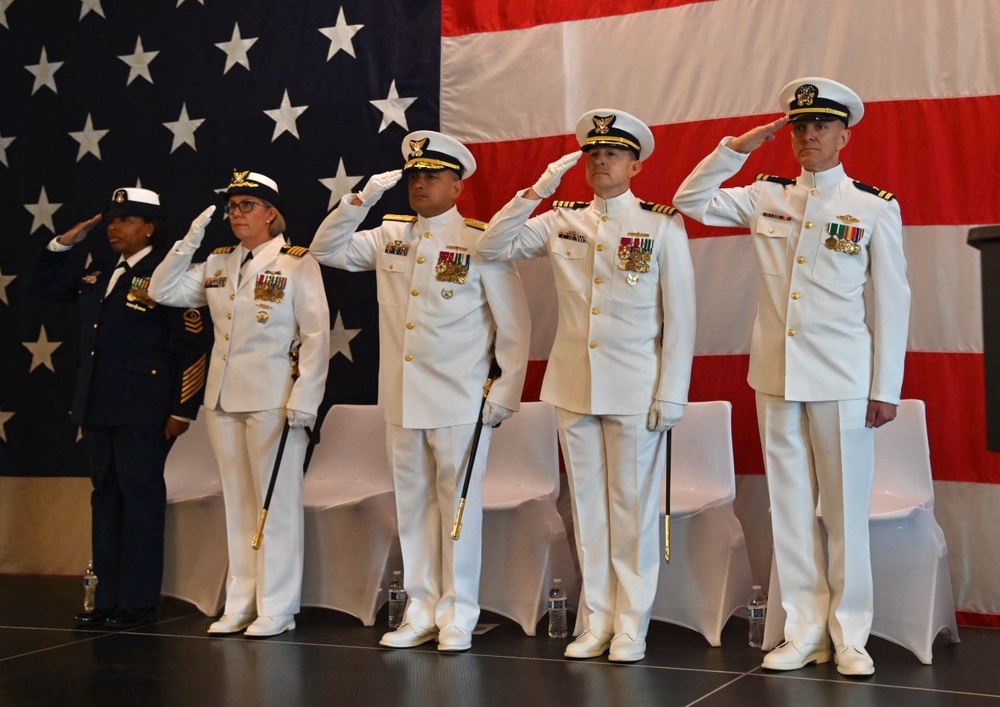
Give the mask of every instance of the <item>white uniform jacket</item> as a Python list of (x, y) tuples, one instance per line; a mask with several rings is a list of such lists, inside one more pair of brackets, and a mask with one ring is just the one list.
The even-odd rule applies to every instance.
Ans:
[(493, 383), (488, 400), (511, 410), (518, 410), (526, 373), (531, 321), (519, 276), (512, 264), (487, 263), (475, 253), (475, 243), (483, 224), (463, 219), (456, 207), (431, 219), (414, 216), (386, 216), (381, 225), (372, 230), (355, 232), (370, 209), (350, 204), (348, 194), (320, 226), (309, 249), (320, 263), (350, 271), (376, 270), (380, 343), (379, 398), (388, 423), (411, 429), (432, 429), (476, 422), (490, 365), (489, 347), (496, 331), (495, 355), (503, 375)]
[[(758, 311), (753, 330), (748, 381), (755, 390), (798, 402), (867, 398), (897, 405), (900, 396), (907, 339), (910, 293), (906, 277), (899, 205), (892, 195), (850, 180), (841, 165), (820, 173), (803, 171), (796, 181), (762, 175), (751, 186), (720, 189), (721, 183), (738, 173), (748, 156), (727, 148), (728, 137), (684, 180), (673, 201), (684, 214), (710, 226), (747, 226), (751, 231), (759, 267)], [(872, 286), (869, 330), (863, 293), (867, 279)]]
[[(693, 268), (682, 218), (668, 207), (644, 203), (628, 191), (608, 201), (596, 196), (593, 202), (554, 202), (554, 210), (528, 220), (540, 201), (516, 197), (496, 214), (478, 242), (478, 253), (489, 259), (518, 259), (550, 256), (559, 303), (557, 330), (544, 377), (541, 398), (559, 407), (580, 414), (646, 414), (654, 399), (686, 405), (695, 337), (695, 309)], [(631, 264), (648, 266), (648, 272), (624, 268)]]
[[(177, 242), (154, 273), (148, 291), (159, 302), (192, 303), (184, 306), (209, 306), (214, 327), (214, 344), (209, 366), (204, 406), (232, 413), (288, 408), (315, 415), (324, 395), (329, 362), (329, 311), (319, 266), (304, 247), (286, 246), (283, 235), (271, 239), (248, 263), (241, 281), (239, 273), (245, 251), (242, 246), (219, 248), (204, 262), (189, 267), (192, 255), (179, 253)], [(293, 351), (298, 348), (298, 378), (293, 380)]]

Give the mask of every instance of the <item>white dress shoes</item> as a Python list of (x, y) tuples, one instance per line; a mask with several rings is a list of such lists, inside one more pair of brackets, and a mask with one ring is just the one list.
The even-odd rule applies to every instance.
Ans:
[(809, 643), (785, 641), (767, 654), (763, 660), (762, 665), (763, 669), (782, 671), (799, 669), (811, 663), (819, 664), (829, 662), (831, 654), (827, 643)]
[(626, 633), (620, 633), (614, 637), (610, 644), (609, 660), (613, 662), (636, 662), (644, 659), (646, 644), (644, 640), (639, 640)]
[(588, 629), (575, 640), (567, 646), (563, 655), (569, 658), (584, 659), (598, 657), (608, 650), (613, 637), (613, 633), (596, 633)]
[(438, 638), (438, 651), (447, 652), (458, 652), (467, 650), (471, 648), (472, 638), (471, 633), (454, 625), (449, 625), (439, 631)]
[(212, 635), (222, 635), (236, 633), (242, 631), (254, 622), (256, 615), (251, 613), (227, 613), (211, 624), (206, 633)]
[(834, 659), (839, 673), (846, 676), (871, 676), (875, 671), (873, 660), (863, 646), (848, 645), (836, 647)]
[(256, 620), (247, 628), (244, 635), (250, 637), (267, 637), (277, 635), (286, 631), (295, 629), (294, 615), (274, 615), (272, 616), (258, 616)]
[(435, 639), (438, 635), (438, 631), (436, 627), (432, 628), (423, 628), (417, 627), (409, 623), (405, 623), (397, 629), (393, 631), (385, 633), (380, 640), (379, 644), (385, 647), (396, 648), (405, 648), (414, 647)]

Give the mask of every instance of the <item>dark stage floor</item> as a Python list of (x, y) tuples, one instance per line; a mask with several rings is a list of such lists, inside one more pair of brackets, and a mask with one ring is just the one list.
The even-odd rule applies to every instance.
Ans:
[(135, 705), (145, 707), (344, 705), (470, 706), (545, 705), (553, 707), (672, 705), (736, 706), (779, 705), (894, 707), (1000, 705), (1000, 630), (964, 628), (958, 645), (939, 639), (932, 666), (923, 666), (907, 650), (873, 637), (868, 646), (878, 668), (873, 678), (862, 680), (840, 677), (832, 663), (789, 673), (761, 673), (761, 652), (746, 646), (746, 622), (735, 618), (727, 625), (721, 648), (712, 648), (696, 632), (653, 621), (645, 661), (630, 665), (610, 664), (606, 658), (572, 662), (561, 657), (566, 641), (525, 636), (512, 621), (484, 614), (481, 627), (494, 626), (474, 639), (472, 650), (463, 654), (439, 655), (433, 642), (410, 650), (382, 650), (376, 645), (384, 626), (384, 608), (378, 626), (366, 629), (354, 618), (328, 610), (306, 609), (298, 617), (296, 630), (271, 639), (210, 638), (204, 633), (211, 621), (184, 602), (164, 598), (156, 625), (121, 633), (72, 629), (72, 615), (80, 609), (80, 580), (73, 578), (0, 575), (0, 706), (29, 705)]

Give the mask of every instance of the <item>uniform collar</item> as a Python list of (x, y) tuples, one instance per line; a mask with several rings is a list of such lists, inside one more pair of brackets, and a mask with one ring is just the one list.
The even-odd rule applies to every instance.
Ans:
[(799, 185), (809, 188), (817, 188), (821, 189), (831, 187), (846, 178), (846, 174), (842, 162), (834, 167), (824, 171), (815, 173), (802, 169), (799, 177), (797, 181)]
[(121, 264), (123, 262), (127, 262), (130, 269), (135, 267), (141, 260), (153, 250), (152, 246), (148, 245), (128, 258), (124, 258), (120, 257), (117, 262), (116, 266)]
[(441, 230), (453, 222), (462, 218), (457, 209), (457, 206), (453, 205), (448, 211), (428, 219), (418, 215), (414, 230), (420, 233), (427, 231)]
[(592, 203), (592, 207), (600, 213), (613, 213), (624, 210), (631, 204), (634, 199), (632, 192), (630, 188), (621, 194), (610, 199), (604, 199), (596, 195)]

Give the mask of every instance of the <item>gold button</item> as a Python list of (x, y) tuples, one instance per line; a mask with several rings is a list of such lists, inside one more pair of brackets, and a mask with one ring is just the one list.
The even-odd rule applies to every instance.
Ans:
[(224, 338), (225, 338), (226, 341), (230, 340), (230, 335), (228, 334), (226, 334)]
[(788, 336), (794, 336), (796, 335), (796, 331), (794, 328), (790, 328), (787, 332)]
[(593, 341), (592, 340), (589, 344), (589, 347), (592, 349), (596, 349), (598, 346), (597, 342)]
[(820, 194), (820, 190), (817, 188), (813, 188), (810, 193), (815, 196)]
[(152, 370), (151, 371), (151, 375), (155, 376), (157, 375), (157, 371), (158, 370), (154, 369)]
[(408, 354), (407, 353), (404, 357), (405, 361), (410, 362), (408, 361), (412, 361), (413, 357), (412, 355)]
[(774, 229), (772, 228), (773, 229), (769, 229), (768, 232), (770, 234), (774, 234)]
[(418, 257), (416, 262), (419, 264), (423, 264), (425, 262), (425, 258), (423, 256), (419, 256), (421, 257)]
[(97, 329), (98, 328), (98, 324), (96, 323), (94, 323), (93, 326), (94, 329)]
[(419, 291), (417, 289), (413, 289), (410, 294), (415, 297), (419, 295)]
[(93, 357), (95, 355), (95, 351), (92, 350), (90, 353), (91, 356)]
[(600, 312), (599, 308), (596, 308), (596, 307), (591, 310), (592, 315), (596, 315), (600, 313)]
[(394, 264), (390, 264), (389, 267), (390, 270), (394, 270)]
[(231, 300), (234, 300), (235, 298), (235, 294), (231, 294), (230, 297)]
[(804, 227), (807, 229), (812, 229), (813, 227), (813, 222), (809, 221), (807, 221), (806, 223), (805, 221)]
[(230, 312), (231, 313), (227, 313), (227, 319), (231, 320), (232, 318), (232, 313)]
[(806, 263), (806, 259), (804, 256), (801, 256), (797, 257), (796, 262), (799, 264), (804, 264)]
[(408, 330), (412, 330), (414, 327), (415, 326), (413, 322), (408, 322), (406, 323), (406, 327)]
[(223, 354), (222, 359), (224, 361), (228, 360), (227, 359), (227, 355)]
[(567, 256), (571, 256), (572, 252), (571, 249), (567, 249), (565, 253), (566, 255)]
[(598, 285), (602, 284), (603, 283), (603, 279), (600, 277), (595, 277), (594, 279), (594, 283)]
[(595, 247), (598, 252), (602, 252), (605, 250), (605, 246), (603, 244), (599, 244)]
[(797, 300), (800, 299), (800, 293), (796, 292), (792, 293), (791, 297), (793, 300)]
[(426, 239), (428, 239), (432, 237), (432, 233), (428, 231), (424, 233), (423, 236)]

